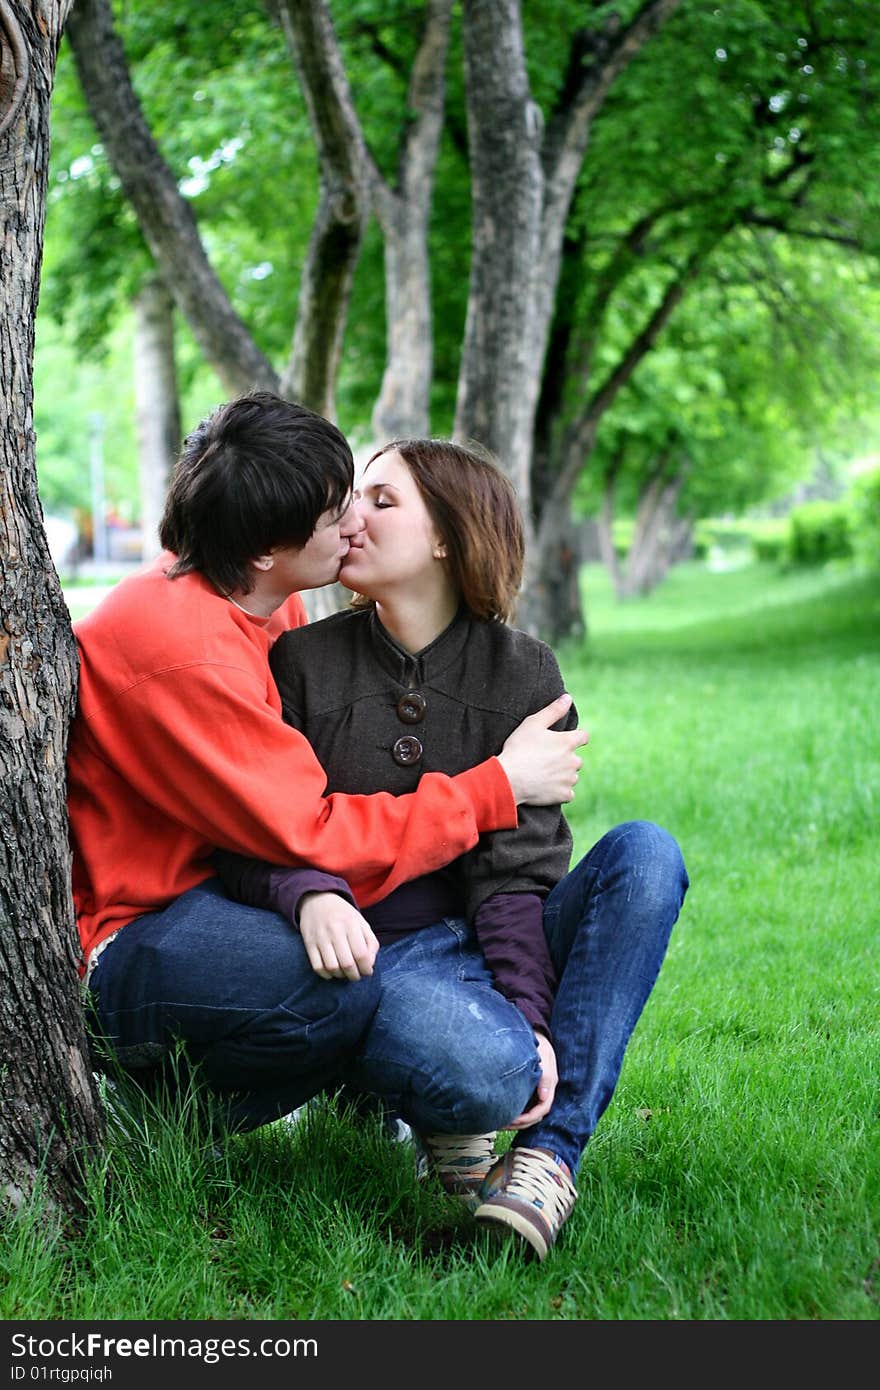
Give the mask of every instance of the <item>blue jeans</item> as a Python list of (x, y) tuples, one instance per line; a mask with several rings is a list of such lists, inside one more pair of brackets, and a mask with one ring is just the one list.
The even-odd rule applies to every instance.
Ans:
[(610, 1101), (619, 1078), (627, 1044), (656, 981), (690, 881), (677, 843), (665, 830), (647, 821), (624, 822), (607, 833), (554, 889), (544, 904), (544, 930), (559, 981), (550, 1022), (560, 1077), (552, 1108), (542, 1121), (517, 1136), (516, 1144), (550, 1149), (561, 1156), (574, 1174), (582, 1153)]
[[(496, 991), (473, 936), (462, 920), (450, 918), (380, 948), (373, 975), (355, 982), (322, 979), (313, 972), (297, 931), (279, 915), (231, 902), (214, 880), (192, 889), (161, 912), (145, 915), (126, 926), (101, 956), (91, 980), (98, 1032), (123, 1068), (149, 1082), (161, 1076), (178, 1039), (232, 1128), (249, 1129), (285, 1114), (321, 1092), (343, 1086), (380, 1096), (417, 1130), (465, 1134), (503, 1127), (526, 1108), (540, 1074), (534, 1033), (518, 1010)], [(680, 851), (667, 832), (648, 822), (628, 822), (607, 833), (556, 887), (545, 904), (545, 928), (559, 983), (551, 1024), (560, 1077), (554, 1106), (544, 1121), (519, 1136), (517, 1142), (552, 1148), (574, 1169), (613, 1093), (628, 1041), (657, 977), (688, 883)]]

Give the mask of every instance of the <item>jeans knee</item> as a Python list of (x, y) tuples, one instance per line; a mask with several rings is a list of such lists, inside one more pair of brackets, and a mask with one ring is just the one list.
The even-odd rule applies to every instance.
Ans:
[(679, 906), (689, 885), (688, 877), (682, 852), (676, 840), (665, 828), (651, 821), (635, 820), (618, 825), (604, 837), (597, 848), (601, 849), (607, 843), (606, 867), (623, 872), (641, 891), (641, 895), (657, 903), (668, 900)]
[(665, 828), (650, 822), (637, 822), (642, 840), (642, 861), (645, 867), (645, 877), (649, 890), (656, 899), (666, 898), (676, 910), (680, 907), (689, 886), (689, 880), (682, 851), (677, 841)]
[(540, 1077), (540, 1065), (531, 1029), (501, 1030), (477, 1049), (470, 1048), (466, 1054), (438, 1058), (433, 1082), (425, 1088), (418, 1102), (422, 1115), (416, 1124), (431, 1131), (450, 1133), (480, 1133), (504, 1127), (525, 1109)]

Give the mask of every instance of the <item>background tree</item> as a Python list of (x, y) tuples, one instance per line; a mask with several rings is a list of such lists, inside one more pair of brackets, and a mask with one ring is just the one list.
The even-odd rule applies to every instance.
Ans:
[(42, 1181), (57, 1209), (74, 1213), (79, 1206), (82, 1158), (99, 1136), (99, 1113), (86, 1048), (76, 963), (64, 779), (68, 724), (76, 695), (76, 657), (69, 620), (46, 544), (36, 484), (32, 389), (34, 331), (43, 238), (51, 88), (62, 27), (68, 7), (66, 0), (11, 4), (0, 0), (0, 209), (4, 223), (0, 246), (0, 378), (3, 384), (3, 426), (0, 435), (0, 917), (0, 1176), (5, 1206), (22, 1204)]
[(134, 361), (135, 405), (139, 463), (141, 550), (142, 559), (152, 558), (160, 552), (158, 534), (171, 469), (180, 447), (182, 429), (175, 354), (175, 324), (172, 298), (159, 276), (152, 275), (145, 278), (134, 301)]
[[(370, 443), (367, 421), (394, 434), (427, 427), (477, 436), (496, 450), (518, 485), (532, 525), (528, 587), (517, 621), (555, 639), (583, 631), (573, 504), (618, 399), (645, 373), (642, 396), (665, 382), (647, 367), (685, 306), (734, 248), (749, 247), (755, 269), (785, 241), (790, 257), (825, 244), (862, 259), (876, 252), (875, 181), (862, 176), (878, 162), (874, 89), (878, 39), (869, 4), (839, 0), (725, 0), (710, 9), (691, 0), (624, 0), (585, 7), (570, 0), (522, 9), (517, 0), (463, 5), (460, 16), (442, 1), (330, 7), (322, 0), (273, 0), (274, 30), (261, 6), (222, 3), (186, 18), (127, 3), (113, 64), (118, 79), (129, 69), (137, 87), (79, 66), (109, 152), (133, 201), (167, 286), (188, 274), (189, 242), (148, 232), (152, 206), (167, 203), (181, 227), (196, 94), (223, 109), (230, 141), (248, 150), (211, 169), (211, 188), (198, 195), (199, 283), (207, 263), (226, 302), (207, 318), (230, 313), (279, 381), (290, 382), (291, 359), (278, 368), (298, 303), (296, 338), (324, 343), (325, 384), (332, 377), (343, 323), (346, 347), (334, 396), (348, 434)], [(354, 236), (340, 230), (349, 296), (330, 286), (328, 323), (305, 327), (322, 309), (304, 248), (324, 235), (311, 218), (336, 187), (357, 211)], [(264, 287), (273, 303), (260, 320), (235, 268), (235, 247), (248, 248), (243, 201), (260, 236), (278, 248)], [(312, 151), (312, 175), (296, 184), (296, 211), (272, 217), (277, 155), (299, 137)], [(80, 0), (70, 27), (72, 44), (94, 66), (113, 16), (109, 0)], [(111, 140), (130, 129), (153, 138), (149, 158), (116, 155)], [(285, 35), (297, 61), (303, 94), (279, 83)], [(251, 76), (229, 86), (230, 47), (250, 59)], [(273, 121), (248, 119), (250, 103), (273, 101)], [(309, 65), (300, 56), (307, 35), (319, 36)], [(796, 316), (797, 305), (777, 299), (772, 312)], [(168, 95), (168, 68), (181, 71), (181, 83)], [(219, 357), (212, 359), (224, 382), (233, 381)], [(204, 346), (210, 324), (191, 327)], [(221, 210), (220, 187), (237, 190)], [(137, 102), (141, 124), (125, 117)], [(366, 194), (377, 217), (365, 221)]]
[[(621, 598), (649, 591), (662, 581), (670, 564), (689, 548), (695, 521), (705, 516), (739, 515), (785, 493), (809, 470), (817, 448), (830, 449), (868, 415), (880, 360), (875, 324), (878, 310), (876, 291), (863, 283), (848, 253), (811, 246), (795, 252), (784, 239), (758, 246), (749, 232), (732, 239), (715, 260), (713, 274), (695, 287), (659, 343), (604, 417), (588, 472), (580, 474), (575, 511), (599, 515), (603, 555)], [(624, 558), (612, 542), (615, 520), (633, 517), (635, 526)]]
[[(67, 27), (82, 87), (117, 176), (134, 209), (161, 276), (225, 386), (235, 392), (260, 384), (301, 400), (333, 419), (341, 338), (367, 217), (375, 198), (386, 233), (388, 363), (374, 413), (383, 427), (406, 433), (425, 433), (432, 361), (430, 311), (425, 240), (435, 154), (442, 117), (443, 66), (451, 0), (431, 0), (413, 63), (408, 97), (413, 118), (403, 120), (397, 186), (383, 177), (363, 140), (327, 5), (299, 0), (270, 0), (266, 8), (282, 29), (300, 81), (318, 154), (320, 191), (299, 284), (291, 351), (285, 368), (278, 373), (255, 340), (217, 274), (178, 181), (145, 120), (108, 0), (82, 0)], [(327, 590), (308, 599), (314, 617), (334, 604), (333, 593)]]
[[(566, 254), (539, 400), (533, 468), (537, 496), (536, 553), (544, 631), (557, 637), (584, 630), (576, 585), (554, 586), (559, 547), (567, 547), (572, 497), (600, 439), (607, 414), (627, 384), (639, 376), (684, 304), (736, 245), (757, 267), (783, 240), (792, 259), (808, 246), (846, 247), (855, 258), (876, 256), (876, 183), (854, 173), (843, 152), (856, 150), (873, 167), (878, 153), (871, 96), (877, 76), (876, 28), (869, 5), (746, 3), (683, 7), (650, 45), (650, 61), (635, 60), (605, 101), (567, 229)], [(798, 302), (776, 299), (774, 314), (797, 315)]]
[[(527, 514), (531, 513), (531, 468), (535, 413), (570, 207), (596, 116), (621, 73), (676, 8), (681, 0), (645, 0), (626, 25), (608, 6), (596, 6), (589, 25), (574, 30), (557, 94), (547, 115), (535, 100), (529, 78), (519, 0), (465, 0), (464, 37), (473, 212), (470, 288), (456, 412), (456, 432), (479, 438), (499, 455), (516, 483)], [(519, 615), (528, 625), (547, 626), (533, 591), (526, 594), (526, 610)]]

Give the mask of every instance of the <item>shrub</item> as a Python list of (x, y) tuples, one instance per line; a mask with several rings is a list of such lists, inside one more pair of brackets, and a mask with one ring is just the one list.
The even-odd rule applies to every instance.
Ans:
[(619, 560), (624, 561), (631, 547), (635, 529), (635, 524), (633, 520), (628, 518), (616, 518), (612, 525), (612, 544)]
[(852, 487), (852, 507), (854, 546), (858, 558), (871, 568), (880, 568), (880, 467), (857, 477)]
[(753, 523), (750, 534), (751, 548), (755, 559), (760, 562), (773, 562), (780, 563), (787, 557), (790, 529), (786, 519), (774, 519)]
[(750, 545), (750, 524), (743, 519), (713, 518), (703, 518), (695, 524), (693, 538), (693, 553), (695, 560), (708, 560), (720, 556), (728, 558), (736, 558), (748, 552)]
[(834, 559), (847, 558), (853, 555), (853, 528), (851, 503), (844, 501), (832, 502), (816, 500), (804, 503), (794, 508), (789, 517), (788, 559), (795, 565), (820, 565)]

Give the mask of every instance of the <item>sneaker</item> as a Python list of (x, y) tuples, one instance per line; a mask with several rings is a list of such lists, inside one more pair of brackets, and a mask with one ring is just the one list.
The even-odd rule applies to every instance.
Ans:
[(383, 1118), (382, 1125), (383, 1137), (390, 1142), (403, 1144), (413, 1142), (413, 1136), (411, 1128), (399, 1115), (390, 1112)]
[(513, 1146), (509, 1149), (487, 1177), (483, 1187), (481, 1201), (474, 1212), (476, 1220), (515, 1231), (528, 1242), (541, 1262), (545, 1259), (573, 1208), (577, 1195), (568, 1167), (559, 1157), (544, 1150)]
[(497, 1160), (495, 1145), (496, 1131), (480, 1134), (450, 1134), (414, 1135), (417, 1160), (417, 1177), (422, 1180), (435, 1173), (446, 1193), (462, 1198), (468, 1205), (476, 1205), (480, 1198), (482, 1185)]

